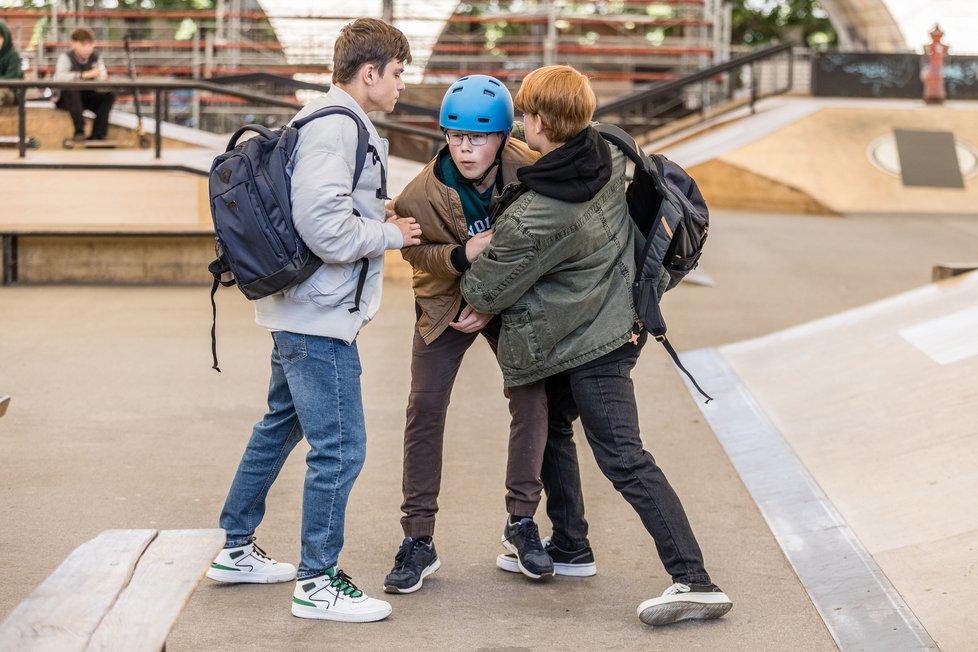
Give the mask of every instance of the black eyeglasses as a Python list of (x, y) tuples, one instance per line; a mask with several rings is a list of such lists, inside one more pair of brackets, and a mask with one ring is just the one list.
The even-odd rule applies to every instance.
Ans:
[(461, 146), (464, 139), (468, 139), (469, 143), (472, 147), (480, 147), (485, 145), (488, 141), (488, 133), (465, 133), (445, 132), (445, 138), (447, 143), (452, 146)]

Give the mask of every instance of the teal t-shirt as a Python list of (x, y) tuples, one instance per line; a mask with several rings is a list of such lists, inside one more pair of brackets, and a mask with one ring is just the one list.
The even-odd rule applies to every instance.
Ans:
[(491, 225), (488, 216), (488, 210), (492, 197), (494, 187), (492, 185), (484, 192), (479, 192), (472, 183), (467, 180), (461, 175), (448, 152), (444, 150), (439, 161), (442, 182), (458, 191), (467, 225), (469, 238), (489, 229)]

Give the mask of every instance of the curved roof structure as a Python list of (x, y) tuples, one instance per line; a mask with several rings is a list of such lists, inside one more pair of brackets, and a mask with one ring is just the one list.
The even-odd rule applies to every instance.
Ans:
[[(258, 0), (272, 25), (290, 63), (316, 63), (331, 64), (335, 39), (341, 28), (358, 16), (382, 17), (383, 12), (383, 0), (348, 0), (342, 4), (342, 10), (337, 7), (340, 3), (324, 3), (320, 0)], [(419, 81), (432, 49), (447, 20), (458, 4), (458, 0), (393, 0), (394, 24), (405, 33), (411, 45), (413, 61), (406, 71), (410, 80)]]
[[(920, 51), (930, 40), (928, 33), (935, 24), (940, 24), (952, 54), (978, 54), (978, 3), (974, 0), (820, 0), (839, 33), (841, 46), (845, 49), (881, 51)], [(318, 0), (258, 0), (274, 28), (290, 63), (319, 63), (330, 66), (335, 38), (341, 27), (357, 16), (382, 16), (384, 0), (348, 0), (339, 11)], [(407, 69), (409, 81), (420, 81), (433, 49), (448, 19), (459, 5), (459, 0), (393, 0), (394, 24), (406, 34), (412, 46), (413, 63)]]

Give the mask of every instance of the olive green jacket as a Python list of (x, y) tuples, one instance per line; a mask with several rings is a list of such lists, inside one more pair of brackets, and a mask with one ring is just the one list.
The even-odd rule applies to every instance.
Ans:
[(614, 350), (629, 341), (636, 318), (630, 289), (635, 273), (633, 232), (625, 198), (625, 157), (617, 148), (611, 147), (612, 178), (589, 200), (574, 204), (530, 189), (518, 196), (495, 221), (491, 243), (462, 278), (461, 287), (464, 299), (478, 311), (502, 314), (502, 326), (497, 355), (506, 386), (523, 385), (581, 365)]

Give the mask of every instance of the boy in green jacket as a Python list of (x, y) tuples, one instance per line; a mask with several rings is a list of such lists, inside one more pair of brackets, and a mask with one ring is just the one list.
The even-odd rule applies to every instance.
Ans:
[[(542, 472), (554, 534), (546, 546), (553, 556), (567, 556), (569, 568), (593, 559), (590, 553), (572, 424), (579, 417), (599, 468), (637, 513), (655, 543), (661, 561), (674, 583), (660, 596), (643, 601), (636, 610), (642, 623), (659, 626), (687, 619), (714, 619), (728, 612), (733, 603), (711, 580), (682, 504), (650, 453), (643, 448), (631, 373), (647, 335), (632, 336), (636, 320), (630, 285), (635, 276), (634, 237), (625, 197), (625, 155), (611, 146), (589, 125), (597, 102), (586, 76), (567, 66), (551, 66), (532, 71), (523, 81), (514, 103), (523, 114), (526, 143), (543, 156), (533, 165), (519, 170), (518, 177), (525, 187), (495, 223), (492, 241), (462, 278), (462, 294), (475, 310), (502, 314), (499, 357), (507, 388), (546, 378), (550, 426)], [(496, 564), (509, 571), (506, 554)]]

